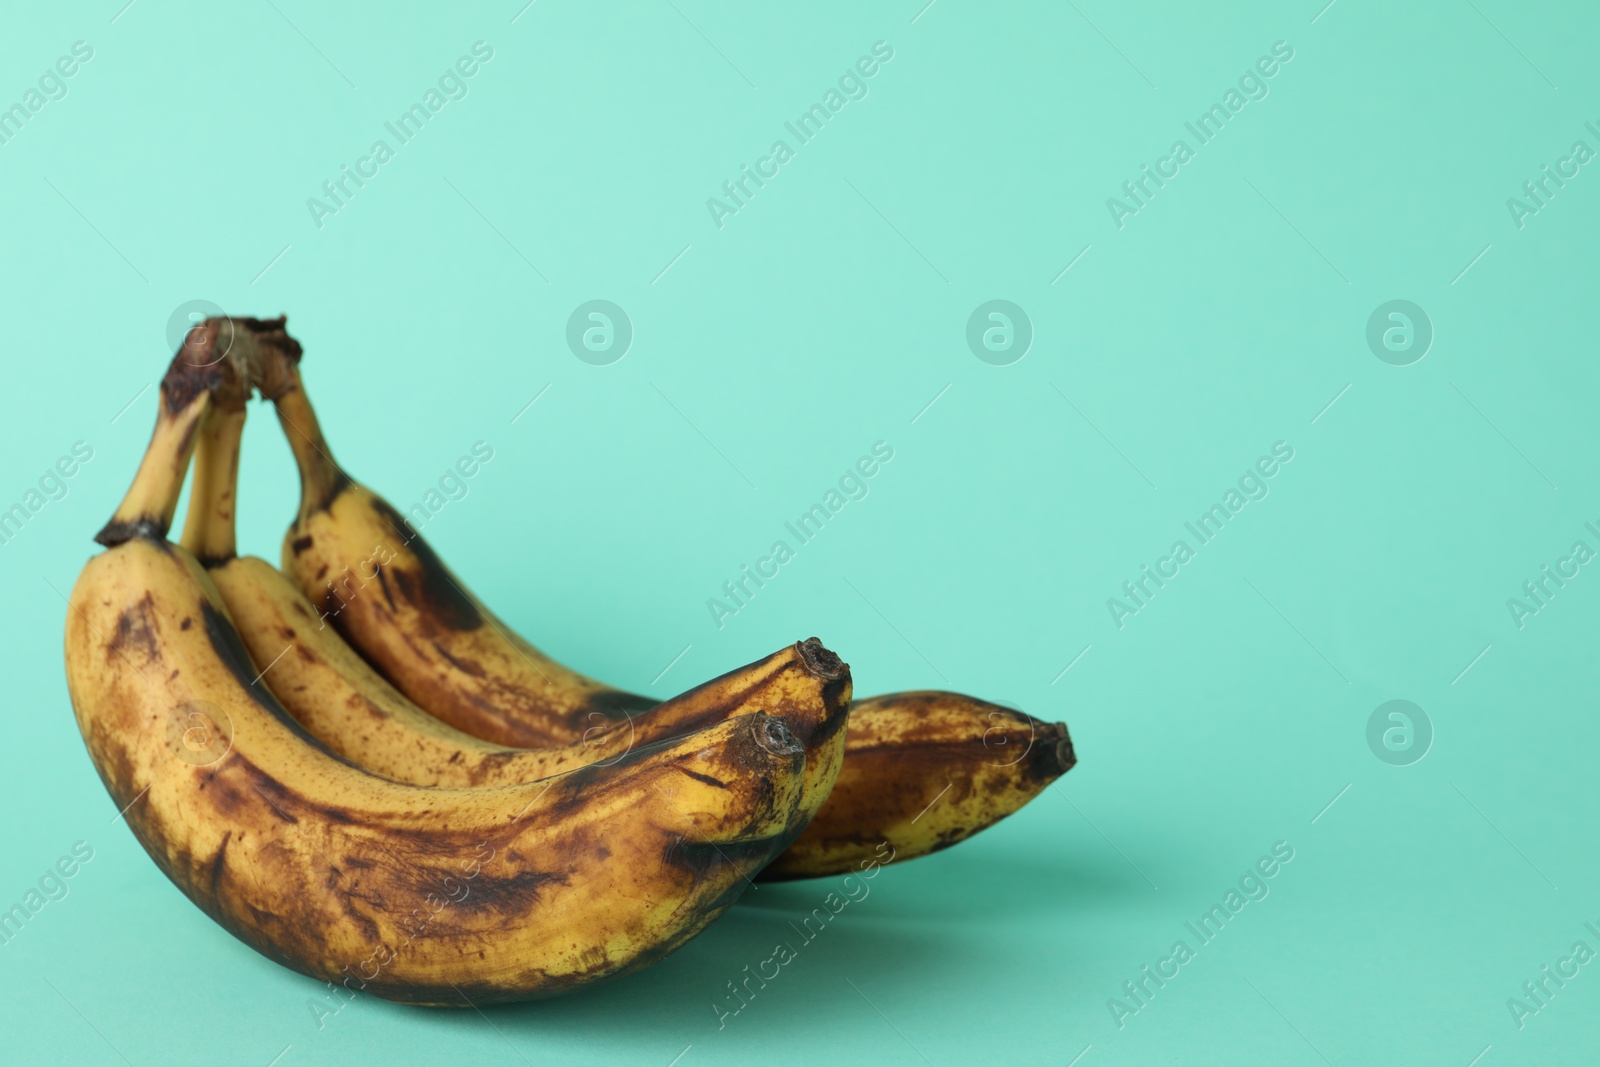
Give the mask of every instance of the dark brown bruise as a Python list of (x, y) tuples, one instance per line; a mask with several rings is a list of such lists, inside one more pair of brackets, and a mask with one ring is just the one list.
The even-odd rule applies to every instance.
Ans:
[(453, 655), (436, 641), (432, 642), (434, 650), (447, 662), (458, 671), (470, 677), (483, 678), (486, 673), (480, 664), (474, 661), (461, 659)]
[[(342, 467), (333, 464), (332, 472), (328, 477), (328, 483), (320, 498), (304, 502), (308, 506), (311, 513), (326, 512), (343, 493), (355, 484)], [(293, 528), (299, 529), (300, 521), (298, 516)]]
[(111, 520), (92, 538), (95, 542), (109, 548), (117, 546), (133, 540), (142, 538), (156, 544), (164, 544), (168, 530), (165, 522), (153, 517), (142, 516), (131, 520)]
[[(394, 576), (401, 596), (449, 630), (468, 633), (484, 625), (484, 618), (475, 602), (463, 592), (451, 578), (448, 569), (420, 535), (411, 534), (408, 541), (408, 549), (416, 558), (421, 573), (414, 575), (403, 569), (394, 569)], [(407, 539), (408, 525), (394, 508), (381, 498), (373, 497), (371, 505), (400, 538)]]
[[(449, 873), (466, 888), (466, 895), (458, 901), (453, 901), (451, 907), (461, 909), (463, 913), (489, 912), (509, 916), (526, 915), (538, 905), (544, 887), (554, 885), (565, 886), (569, 880), (566, 875), (532, 870), (519, 871), (507, 877), (492, 877), (482, 870), (470, 879), (458, 872)], [(425, 896), (427, 892), (440, 890), (423, 889), (421, 895)], [(441, 896), (450, 897), (449, 892), (441, 892)]]
[[(698, 883), (710, 877), (720, 865), (730, 864), (744, 870), (753, 870), (780, 851), (785, 833), (769, 837), (730, 842), (694, 842), (678, 839), (669, 846), (664, 855), (671, 864), (693, 875)], [(739, 893), (748, 885), (744, 880), (739, 880)]]
[(647, 711), (660, 703), (651, 698), (616, 689), (605, 688), (594, 691), (587, 699), (582, 709), (575, 711), (568, 717), (576, 722), (586, 722), (588, 712), (596, 712), (615, 721), (630, 719), (637, 713)]
[(212, 863), (209, 884), (210, 892), (213, 898), (220, 899), (220, 888), (225, 866), (225, 859), (228, 846), (232, 836), (232, 829), (225, 832)]
[(391, 612), (398, 611), (389, 584), (387, 575), (382, 564), (374, 564), (375, 577), (379, 584), (385, 600)]
[(688, 777), (719, 789), (727, 789), (729, 784), (714, 777), (684, 768), (679, 768), (680, 771)]
[(147, 591), (139, 602), (123, 611), (119, 614), (113, 635), (107, 647), (107, 660), (125, 657), (132, 663), (130, 652), (142, 653), (146, 664), (161, 660), (161, 652), (153, 621), (155, 608), (152, 594)]

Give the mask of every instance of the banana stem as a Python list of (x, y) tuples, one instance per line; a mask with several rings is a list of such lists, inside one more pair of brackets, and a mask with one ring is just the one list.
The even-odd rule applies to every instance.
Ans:
[(245, 408), (214, 404), (201, 422), (194, 459), (194, 474), (181, 544), (203, 564), (210, 565), (234, 558), (236, 554), (236, 535), (237, 481), (241, 440), (246, 414)]
[(170, 527), (195, 445), (197, 428), (210, 408), (219, 373), (210, 373), (220, 362), (201, 367), (190, 361), (192, 349), (185, 347), (175, 358), (161, 384), (160, 409), (152, 437), (128, 492), (106, 526), (94, 537), (97, 542), (109, 548), (140, 536), (164, 539)]
[[(276, 376), (283, 365), (292, 368), (300, 355), (300, 346), (286, 332), (284, 318), (272, 319), (213, 317), (189, 330), (161, 383), (161, 404), (153, 436), (127, 495), (95, 540), (109, 548), (139, 536), (167, 537), (202, 422), (214, 404), (224, 414), (240, 410), (255, 388), (275, 393), (281, 384)], [(237, 441), (228, 462), (237, 465)], [(232, 545), (231, 517), (226, 541)]]
[(272, 399), (300, 473), (302, 492), (298, 520), (302, 522), (312, 514), (327, 507), (350, 480), (333, 458), (304, 388), (297, 365), (285, 359), (278, 368), (283, 384)]

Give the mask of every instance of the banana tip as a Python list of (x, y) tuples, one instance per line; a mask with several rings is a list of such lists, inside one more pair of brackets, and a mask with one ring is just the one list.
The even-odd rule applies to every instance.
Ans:
[(1064, 774), (1076, 764), (1076, 756), (1071, 740), (1066, 734), (1065, 724), (1058, 724), (1062, 732), (1062, 736), (1055, 746), (1055, 757), (1060, 769), (1058, 773)]
[(849, 672), (849, 666), (845, 663), (833, 652), (824, 646), (818, 638), (810, 637), (796, 644), (804, 666), (814, 675), (827, 681), (832, 681), (845, 677)]
[(1074, 767), (1077, 761), (1074, 747), (1064, 723), (1047, 724), (1036, 738), (1033, 746), (1032, 773), (1046, 783), (1063, 775)]
[(756, 742), (763, 750), (777, 757), (791, 757), (804, 752), (804, 747), (794, 733), (781, 718), (763, 713), (752, 716), (752, 732)]

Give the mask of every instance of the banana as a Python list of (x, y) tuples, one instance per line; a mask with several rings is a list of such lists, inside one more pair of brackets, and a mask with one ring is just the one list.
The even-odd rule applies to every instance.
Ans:
[(593, 764), (540, 781), (496, 788), (429, 788), (395, 782), (353, 766), (312, 739), (261, 684), (215, 587), (196, 558), (165, 538), (199, 427), (213, 402), (232, 410), (249, 392), (249, 351), (281, 342), (282, 321), (211, 321), (178, 358), (162, 384), (160, 417), (132, 488), (98, 539), (108, 549), (87, 563), (70, 597), (65, 638), (69, 693), (88, 752), (114, 802), (158, 867), (202, 910), (262, 955), (308, 975), (401, 1002), (435, 1005), (479, 1004), (556, 994), (642, 967), (675, 949), (728, 908), (789, 837), (802, 796), (806, 751), (780, 719), (763, 714), (741, 715), (678, 739), (634, 748), (608, 764)]
[[(517, 635), (477, 600), (391, 505), (348, 476), (333, 459), (300, 376), (297, 345), (275, 361), (273, 400), (301, 474), (302, 494), (298, 513), (283, 541), (283, 570), (360, 655), (423, 710), (464, 732), (500, 744), (526, 746), (572, 743), (600, 723), (648, 723), (659, 711), (652, 700), (604, 685), (554, 661)], [(824, 876), (854, 870), (843, 837), (888, 843), (901, 860), (958, 842), (1015, 810), (1073, 764), (1065, 724), (1048, 724), (960, 694), (904, 693), (857, 701), (850, 718), (842, 770), (833, 792), (789, 856), (762, 877)], [(1026, 734), (1039, 746), (1038, 756), (997, 769), (982, 739), (1007, 737), (1015, 747)], [(935, 798), (924, 790), (932, 779), (962, 801), (915, 821), (910, 817)], [(924, 799), (904, 818), (884, 799), (887, 792)]]
[(451, 726), (497, 744), (532, 748), (578, 741), (598, 722), (620, 723), (655, 706), (656, 701), (608, 687), (560, 664), (521, 639), (475, 599), (389, 503), (349, 478), (333, 459), (301, 384), (296, 357), (278, 361), (284, 388), (272, 396), (301, 474), (302, 494), (298, 515), (283, 544), (283, 570), (371, 664), (411, 700)]
[(485, 742), (441, 723), (400, 694), (323, 622), (300, 591), (265, 560), (236, 556), (234, 505), (240, 441), (245, 412), (213, 410), (201, 425), (194, 459), (195, 471), (182, 543), (204, 564), (247, 648), (273, 693), (307, 730), (336, 753), (373, 772), (413, 784), (461, 787), (521, 784), (592, 763), (616, 759), (633, 747), (691, 732), (735, 716), (761, 711), (780, 719), (807, 751), (802, 800), (792, 831), (797, 834), (824, 802), (840, 769), (850, 697), (849, 668), (812, 637), (698, 687), (657, 707), (647, 719), (595, 725), (579, 740), (548, 748), (520, 749)]
[(947, 848), (1017, 811), (1077, 762), (1064, 725), (1042, 722), (1018, 711), (947, 691), (913, 691), (862, 699), (851, 708), (844, 765), (830, 798), (799, 838), (760, 876), (769, 880), (807, 878), (858, 870), (866, 860), (901, 862)]

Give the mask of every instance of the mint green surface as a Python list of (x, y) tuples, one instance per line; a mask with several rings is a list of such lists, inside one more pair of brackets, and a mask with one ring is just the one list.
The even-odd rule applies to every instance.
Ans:
[[(0, 37), (0, 106), (19, 101), (81, 40), (93, 53), (0, 147), (0, 295), (7, 355), (0, 508), (22, 503), (60, 457), (93, 450), (0, 548), (6, 680), (0, 908), (20, 901), (77, 841), (93, 856), (0, 952), (0, 1063), (939, 1064), (1550, 1064), (1595, 1062), (1600, 1034), (1600, 964), (1560, 961), (1600, 950), (1595, 634), (1600, 633), (1600, 478), (1596, 462), (1596, 228), (1600, 221), (1599, 15), (1580, 3), (1027, 4), (713, 5), (702, 1), (385, 6), (107, 2), (19, 8)], [(288, 314), (334, 449), (353, 473), (405, 510), (480, 441), (494, 458), (425, 524), (425, 535), (499, 613), (553, 655), (611, 683), (664, 697), (813, 632), (851, 662), (858, 694), (936, 686), (979, 694), (1070, 725), (1082, 764), (1027, 809), (961, 847), (887, 871), (736, 1016), (727, 993), (834, 885), (764, 886), (685, 950), (643, 974), (555, 1002), (434, 1013), (361, 998), (322, 1023), (307, 1004), (321, 987), (258, 956), (211, 923), (159, 874), (120, 820), (84, 753), (62, 682), (63, 601), (147, 441), (173, 312), (196, 300), (239, 314)], [(276, 422), (261, 408), (246, 431), (242, 547), (273, 560), (297, 490)], [(1032, 348), (1009, 366), (980, 360), (967, 345), (968, 316), (989, 300), (1011, 300), (1031, 320)], [(595, 298), (624, 308), (634, 335), (621, 361), (595, 366), (567, 348), (568, 316)], [(1424, 359), (1395, 366), (1367, 346), (1368, 316), (1392, 299), (1420, 305), (1434, 332)], [(880, 440), (894, 456), (805, 546), (784, 531)], [(1368, 718), (1391, 699), (1423, 708), (1433, 736), (1420, 762), (1368, 747)], [(385, 130), (481, 40), (493, 53), (408, 143)], [(893, 53), (807, 144), (785, 130), (880, 41)], [(1208, 944), (1188, 930), (1278, 843), (1293, 854)], [(1280, 442), (1293, 453), (1208, 543), (1186, 530)], [(782, 538), (795, 556), (719, 628), (707, 601)], [(1208, 144), (1187, 130), (1277, 43), (1293, 57), (1277, 65)], [(707, 208), (713, 196), (782, 138), (793, 153), (734, 215)], [(1106, 603), (1170, 554), (1180, 539), (1192, 554), (1134, 615)], [(378, 170), (319, 226), (306, 200), (357, 164)], [(1123, 991), (1181, 940), (1193, 954), (1142, 1006)], [(1178, 170), (1133, 212), (1107, 205), (1146, 165)], [(1571, 175), (1539, 208), (1521, 189), (1563, 162)], [(1521, 591), (1547, 565), (1577, 573), (1537, 602)], [(1547, 965), (1578, 972), (1536, 1002), (1522, 990)]]

